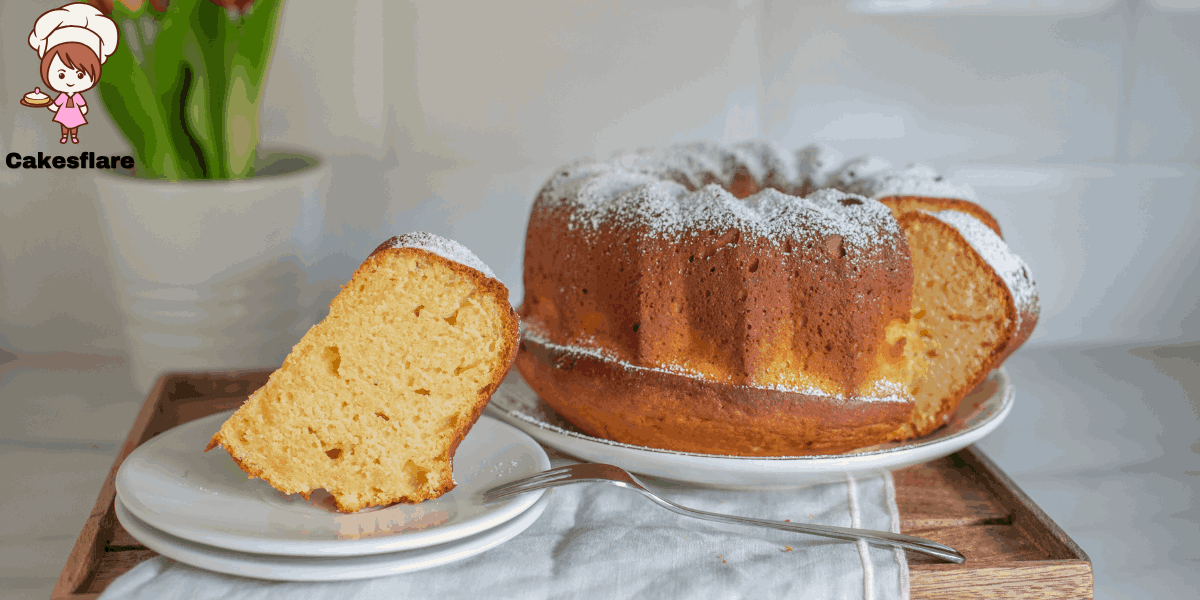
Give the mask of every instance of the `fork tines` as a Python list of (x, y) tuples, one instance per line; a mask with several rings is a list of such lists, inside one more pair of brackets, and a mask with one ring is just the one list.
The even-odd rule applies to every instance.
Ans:
[(572, 464), (571, 465), (549, 470), (490, 490), (482, 497), (485, 503), (493, 501), (504, 497), (538, 489), (542, 487), (549, 487), (547, 484), (570, 478)]

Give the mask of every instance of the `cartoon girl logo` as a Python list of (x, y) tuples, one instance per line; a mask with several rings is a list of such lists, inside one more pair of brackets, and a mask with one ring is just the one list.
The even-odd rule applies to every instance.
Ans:
[(44, 106), (56, 114), (52, 120), (60, 124), (62, 133), (60, 143), (65, 144), (69, 135), (73, 144), (78, 144), (78, 127), (86, 123), (87, 103), (82, 94), (93, 87), (101, 78), (101, 66), (116, 49), (119, 38), (116, 24), (94, 7), (81, 3), (73, 3), (46, 12), (37, 19), (29, 38), (29, 44), (39, 54), (41, 78), (48, 89), (60, 93), (52, 100), (37, 87), (22, 100), (28, 106)]

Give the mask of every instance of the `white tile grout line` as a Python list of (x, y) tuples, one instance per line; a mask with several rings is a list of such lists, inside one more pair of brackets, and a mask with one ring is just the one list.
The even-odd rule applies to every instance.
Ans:
[[(864, 600), (874, 600), (874, 572), (873, 565), (870, 559), (869, 548), (865, 540), (859, 539), (856, 543), (863, 568), (863, 596)], [(847, 473), (847, 488), (850, 507), (851, 527), (856, 528), (861, 528), (861, 518), (858, 494), (857, 483), (852, 474)]]
[[(891, 516), (891, 532), (900, 534), (900, 517), (896, 500), (896, 493), (893, 476), (891, 472), (884, 473), (888, 506)], [(899, 569), (902, 600), (910, 600), (910, 576), (904, 549), (897, 547), (893, 547), (894, 552)]]

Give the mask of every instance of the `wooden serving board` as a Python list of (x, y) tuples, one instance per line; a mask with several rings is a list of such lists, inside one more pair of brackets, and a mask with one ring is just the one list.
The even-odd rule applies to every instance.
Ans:
[[(920, 554), (908, 552), (912, 599), (1020, 598), (1092, 598), (1092, 569), (1089, 557), (988, 458), (972, 447), (938, 460), (894, 472), (902, 532), (950, 545), (968, 557), (964, 565), (945, 564)], [(173, 373), (162, 376), (151, 390), (126, 439), (52, 593), (52, 600), (95, 599), (112, 580), (157, 553), (146, 548), (123, 529), (114, 514), (115, 478), (119, 465), (138, 445), (184, 422), (240, 406), (249, 394), (266, 383), (271, 370), (227, 372)]]

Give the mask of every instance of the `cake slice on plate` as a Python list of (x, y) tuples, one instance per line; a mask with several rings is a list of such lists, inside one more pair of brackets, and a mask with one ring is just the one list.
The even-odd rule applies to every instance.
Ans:
[(329, 315), (305, 334), (278, 369), (214, 435), (207, 449), (222, 446), (248, 475), (261, 478), (283, 493), (308, 495), (324, 487), (343, 513), (398, 502), (414, 503), (437, 497), (453, 489), (452, 460), (457, 448), (512, 365), (517, 350), (518, 320), (508, 301), (508, 290), (482, 261), (459, 243), (425, 233), (412, 233), (387, 240), (366, 259), (330, 305)]

